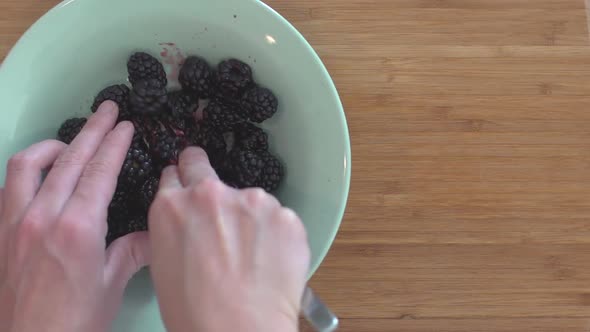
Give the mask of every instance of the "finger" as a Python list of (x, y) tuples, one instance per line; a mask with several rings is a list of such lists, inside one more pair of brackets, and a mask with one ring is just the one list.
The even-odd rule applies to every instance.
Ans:
[(216, 173), (210, 163), (207, 154), (203, 149), (196, 147), (189, 147), (182, 152), (179, 159), (179, 173), (182, 184), (187, 187), (189, 186), (196, 185), (206, 178), (219, 179)]
[(106, 285), (118, 288), (124, 288), (132, 277), (136, 273), (142, 268), (150, 264), (151, 260), (149, 237), (147, 232), (135, 232), (127, 235), (114, 241), (107, 249), (105, 267), (105, 277)]
[(58, 157), (65, 149), (67, 145), (56, 140), (47, 140), (31, 146), (25, 150), (20, 152), (11, 158), (7, 165), (5, 195), (6, 206), (11, 206), (10, 214), (4, 217), (12, 223), (19, 219), (32, 201), (37, 193), (41, 184), (42, 171), (52, 165)]
[[(100, 221), (101, 226), (104, 222), (109, 204), (112, 199), (116, 189), (118, 176), (130, 146), (133, 135), (133, 125), (129, 122), (125, 121), (118, 124), (106, 137), (93, 158), (89, 161), (80, 178), (77, 186), (71, 198), (64, 209), (63, 215), (69, 215), (84, 216), (84, 219), (96, 221)], [(101, 238), (105, 235), (101, 233)]]
[(180, 180), (177, 166), (167, 166), (162, 172), (161, 178), (160, 179), (158, 192), (165, 189), (183, 188)]
[[(3, 207), (4, 201), (3, 203), (4, 195), (3, 197), (4, 188), (1, 188), (0, 186), (0, 218), (1, 218), (3, 209)], [(2, 219), (0, 219), (1, 222)]]
[(118, 111), (117, 105), (113, 102), (107, 101), (101, 105), (96, 113), (91, 116), (82, 130), (78, 135), (55, 162), (51, 170), (47, 176), (38, 194), (33, 203), (33, 205), (39, 204), (42, 211), (51, 218), (57, 215), (63, 208), (66, 203), (70, 198), (75, 189), (79, 179), (87, 164), (94, 155), (101, 144), (106, 134), (111, 131), (116, 122)]

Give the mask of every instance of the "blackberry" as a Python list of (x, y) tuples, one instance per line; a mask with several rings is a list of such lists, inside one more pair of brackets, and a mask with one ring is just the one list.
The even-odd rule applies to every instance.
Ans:
[(147, 231), (148, 229), (147, 215), (139, 215), (132, 218), (125, 224), (123, 232), (124, 234), (120, 236), (122, 236), (136, 232)]
[(151, 177), (142, 185), (140, 192), (140, 203), (145, 211), (148, 211), (154, 199), (158, 189), (159, 183), (159, 179), (156, 177)]
[(268, 89), (260, 87), (256, 87), (246, 92), (243, 97), (242, 101), (242, 105), (244, 109), (248, 114), (249, 119), (254, 122), (260, 123), (272, 117), (277, 112), (278, 106), (278, 101), (274, 94)]
[(57, 139), (69, 145), (80, 132), (88, 120), (85, 118), (72, 118), (65, 121), (60, 127), (57, 134)]
[(129, 211), (130, 211), (128, 206), (129, 196), (128, 192), (126, 188), (120, 184), (118, 184), (117, 189), (110, 203), (108, 210), (108, 215), (107, 219), (108, 231), (106, 238), (106, 242), (107, 246), (119, 237), (121, 227), (129, 218)]
[(231, 161), (229, 155), (225, 155), (219, 160), (217, 164), (212, 165), (218, 176), (222, 182), (231, 187), (238, 188), (238, 186), (234, 183), (236, 182), (233, 175)]
[(155, 114), (164, 110), (168, 102), (168, 97), (166, 89), (166, 86), (156, 79), (146, 79), (137, 81), (130, 94), (129, 101), (131, 108), (131, 112), (139, 114)]
[(261, 159), (262, 158), (264, 166), (262, 167), (262, 171), (260, 177), (257, 182), (257, 186), (262, 188), (266, 191), (270, 193), (276, 190), (279, 186), (284, 175), (284, 169), (280, 161), (270, 153), (265, 151), (260, 154)]
[(268, 150), (268, 135), (260, 128), (248, 122), (236, 126), (234, 129), (235, 145), (248, 150), (257, 151), (264, 151)]
[(248, 120), (241, 113), (239, 109), (233, 108), (216, 100), (212, 100), (203, 111), (203, 120), (212, 126), (222, 131), (229, 131), (233, 129), (235, 125), (246, 122)]
[(216, 76), (218, 88), (222, 95), (234, 98), (238, 98), (253, 84), (252, 71), (250, 67), (242, 61), (235, 59), (230, 59), (221, 62), (218, 66)]
[(106, 239), (107, 246), (117, 239), (129, 234), (136, 232), (144, 231), (148, 230), (147, 216), (144, 214), (140, 214), (142, 215), (131, 216), (126, 219), (111, 219), (109, 225), (109, 229), (107, 234)]
[(167, 86), (167, 77), (163, 65), (154, 57), (149, 54), (142, 52), (136, 52), (129, 59), (127, 65), (129, 76), (129, 80), (134, 87), (139, 81), (147, 79), (154, 79), (160, 82), (163, 86)]
[(119, 120), (125, 120), (129, 118), (129, 111), (128, 102), (130, 90), (127, 86), (122, 84), (120, 85), (113, 85), (106, 88), (99, 92), (99, 93), (95, 98), (93, 104), (91, 108), (92, 113), (96, 112), (98, 108), (104, 101), (109, 100), (116, 102), (119, 108)]
[(178, 158), (181, 151), (184, 147), (183, 141), (173, 133), (165, 129), (162, 129), (157, 132), (151, 145), (151, 151), (158, 164), (158, 171), (169, 165), (174, 165), (178, 163)]
[(135, 190), (150, 176), (153, 170), (153, 162), (150, 155), (140, 140), (136, 140), (129, 149), (118, 180), (128, 187), (130, 191)]
[(118, 183), (116, 191), (113, 196), (109, 205), (109, 214), (111, 214), (110, 211), (117, 212), (128, 211), (127, 203), (129, 196), (129, 188), (126, 187), (126, 184)]
[(191, 143), (204, 149), (208, 156), (212, 165), (214, 168), (218, 167), (220, 163), (223, 159), (226, 153), (227, 146), (222, 132), (211, 126), (206, 123), (201, 123), (190, 137)]
[(168, 93), (168, 107), (172, 115), (180, 117), (193, 118), (198, 106), (198, 100), (194, 98), (190, 95), (183, 91), (176, 91)]
[(107, 233), (107, 234), (105, 238), (106, 247), (109, 247), (112, 243), (116, 239), (114, 230), (109, 227)]
[(205, 60), (196, 56), (190, 56), (185, 61), (179, 73), (179, 81), (183, 88), (184, 89), (193, 93), (200, 98), (206, 99), (210, 96), (213, 85), (213, 73), (211, 68)]
[(229, 161), (231, 164), (231, 176), (238, 188), (242, 188), (253, 187), (257, 185), (264, 165), (264, 160), (259, 155), (252, 151), (238, 148), (232, 150), (229, 157)]

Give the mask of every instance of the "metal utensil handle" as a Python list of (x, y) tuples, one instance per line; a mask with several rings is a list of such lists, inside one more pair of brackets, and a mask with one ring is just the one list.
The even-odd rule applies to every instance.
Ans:
[(306, 287), (303, 297), (302, 304), (302, 313), (304, 317), (312, 326), (317, 332), (334, 332), (338, 327), (339, 321), (335, 314), (331, 312), (329, 308), (319, 299), (309, 287)]

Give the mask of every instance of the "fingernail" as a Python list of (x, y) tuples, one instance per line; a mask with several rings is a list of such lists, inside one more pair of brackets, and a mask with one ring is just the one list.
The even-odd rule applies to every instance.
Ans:
[(117, 104), (112, 101), (108, 100), (107, 100), (100, 105), (97, 111), (97, 113), (101, 113), (108, 114), (116, 112), (118, 107)]

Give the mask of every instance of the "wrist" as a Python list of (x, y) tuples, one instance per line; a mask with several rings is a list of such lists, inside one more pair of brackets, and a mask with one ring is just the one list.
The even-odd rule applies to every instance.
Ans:
[(271, 314), (262, 310), (258, 311), (254, 308), (248, 310), (240, 311), (237, 313), (227, 315), (223, 314), (219, 311), (212, 315), (206, 315), (207, 318), (198, 321), (196, 328), (197, 331), (212, 332), (236, 331), (247, 332), (274, 332), (278, 331), (285, 332), (297, 332), (299, 329), (298, 315), (293, 316), (275, 312)]

